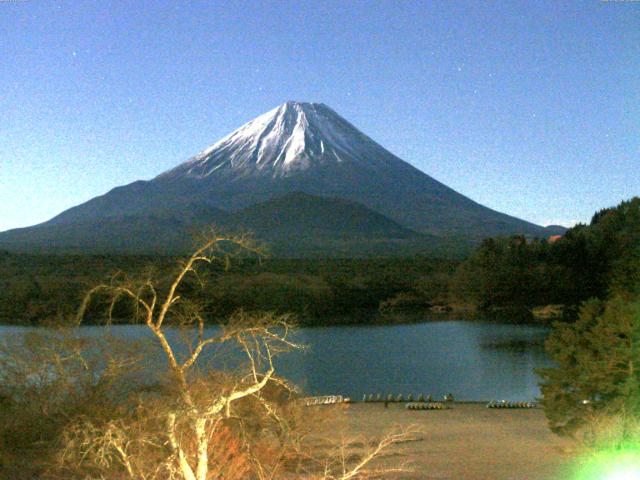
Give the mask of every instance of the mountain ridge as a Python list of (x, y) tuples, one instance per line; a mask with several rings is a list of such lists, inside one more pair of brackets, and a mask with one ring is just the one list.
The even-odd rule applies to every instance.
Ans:
[[(384, 217), (403, 228), (428, 238), (463, 237), (473, 242), (489, 236), (518, 234), (545, 237), (551, 233), (543, 227), (487, 208), (448, 187), (391, 153), (324, 104), (289, 101), (253, 119), (186, 161), (146, 181), (138, 181), (119, 187), (63, 212), (46, 222), (23, 230), (21, 235), (53, 228), (91, 223), (96, 219), (112, 223), (124, 217), (144, 218), (148, 212), (165, 211), (170, 213), (162, 221), (172, 216), (183, 225), (200, 223), (198, 219), (180, 220), (180, 213), (194, 206), (217, 214), (217, 218), (297, 192), (317, 197), (345, 200), (354, 210), (363, 207)], [(0, 246), (13, 234), (0, 233)], [(390, 234), (397, 230), (390, 222), (375, 222), (388, 226)], [(297, 211), (298, 218), (306, 218)]]

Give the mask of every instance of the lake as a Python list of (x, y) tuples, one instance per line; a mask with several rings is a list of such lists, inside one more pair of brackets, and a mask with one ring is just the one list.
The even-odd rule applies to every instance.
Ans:
[[(294, 382), (311, 395), (341, 394), (360, 401), (363, 394), (380, 394), (385, 396), (389, 393), (417, 396), (422, 393), (440, 399), (444, 393), (452, 393), (456, 400), (492, 400), (533, 401), (540, 395), (535, 369), (550, 364), (542, 346), (549, 329), (537, 326), (465, 321), (437, 321), (416, 324), (377, 326), (339, 326), (298, 329), (296, 339), (309, 347), (304, 351), (285, 354), (277, 363), (278, 372)], [(145, 326), (111, 326), (110, 332), (130, 338), (138, 338), (148, 334)], [(105, 327), (81, 327), (81, 335), (101, 335)], [(19, 327), (0, 326), (0, 336), (7, 333), (25, 331)], [(211, 356), (202, 359), (213, 361)]]

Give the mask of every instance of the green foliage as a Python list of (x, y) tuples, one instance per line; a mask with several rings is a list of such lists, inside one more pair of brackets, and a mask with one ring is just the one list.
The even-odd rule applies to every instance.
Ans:
[(236, 274), (222, 276), (207, 290), (211, 292), (207, 299), (210, 309), (217, 308), (216, 315), (228, 314), (239, 309), (271, 311), (282, 313), (292, 312), (306, 316), (316, 317), (327, 314), (330, 310), (333, 298), (333, 293), (330, 287), (322, 278), (306, 275), (288, 275), (265, 272), (254, 275), (242, 275)]
[(480, 307), (486, 309), (494, 306), (517, 305), (537, 305), (541, 303), (559, 302), (562, 298), (554, 285), (555, 277), (552, 273), (553, 267), (546, 263), (551, 246), (546, 242), (542, 241), (529, 242), (523, 237), (518, 236), (509, 238), (487, 239), (465, 263), (457, 270), (454, 282), (454, 291), (457, 297), (470, 299)]
[(592, 242), (594, 254), (602, 256), (602, 266), (605, 275), (610, 278), (609, 286), (613, 292), (626, 295), (632, 295), (639, 292), (640, 288), (640, 198), (636, 197), (628, 201), (622, 202), (618, 207), (603, 210), (594, 215), (591, 225)]
[[(404, 258), (360, 259), (270, 259), (261, 264), (251, 259), (235, 262), (223, 276), (224, 266), (212, 265), (197, 278), (188, 278), (182, 286), (188, 295), (203, 305), (209, 320), (216, 321), (241, 308), (251, 311), (295, 312), (301, 324), (312, 325), (348, 322), (372, 322), (381, 304), (396, 297), (414, 298), (417, 304), (448, 303), (448, 281), (459, 262), (421, 257)], [(0, 259), (0, 323), (43, 324), (73, 315), (89, 286), (102, 282), (109, 283), (112, 274), (125, 270), (132, 278), (148, 278), (150, 265), (161, 284), (169, 278), (175, 263), (174, 257), (159, 257), (104, 255), (10, 255)], [(108, 299), (96, 296), (85, 319), (95, 323), (102, 320)], [(132, 317), (131, 304), (122, 300), (115, 305), (112, 318), (117, 322)]]
[(595, 214), (590, 225), (579, 225), (567, 231), (562, 238), (552, 243), (542, 240), (531, 240), (520, 237), (486, 239), (458, 269), (453, 282), (453, 293), (458, 298), (467, 298), (483, 309), (519, 305), (529, 307), (557, 303), (576, 305), (592, 297), (603, 299), (612, 294), (629, 297), (640, 293), (640, 198), (636, 197), (613, 208), (603, 210)]
[(617, 297), (605, 303), (595, 299), (585, 302), (581, 307), (578, 320), (574, 323), (557, 323), (546, 343), (546, 350), (557, 366), (541, 370), (543, 403), (551, 428), (555, 433), (574, 434), (580, 427), (591, 424), (596, 417), (623, 414), (631, 418), (640, 415), (640, 327), (640, 302), (630, 302)]
[(160, 270), (168, 271), (172, 259), (168, 257), (155, 259), (144, 256), (111, 256), (99, 255), (93, 256), (71, 255), (25, 255), (9, 254), (4, 257), (0, 256), (0, 322), (20, 324), (43, 324), (73, 315), (83, 296), (90, 285), (106, 280), (116, 272), (125, 269), (134, 273), (143, 273), (149, 264), (156, 264)]

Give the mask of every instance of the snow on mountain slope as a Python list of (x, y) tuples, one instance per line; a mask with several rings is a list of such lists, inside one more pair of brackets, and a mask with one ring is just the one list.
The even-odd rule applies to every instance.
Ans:
[(287, 102), (249, 122), (184, 163), (158, 176), (150, 182), (159, 190), (182, 188), (192, 197), (199, 196), (200, 200), (222, 209), (235, 210), (295, 191), (347, 199), (360, 203), (391, 218), (408, 227), (431, 233), (452, 233), (480, 237), (496, 234), (524, 233), (529, 234), (540, 231), (540, 227), (486, 208), (453, 190), (397, 157), (360, 131), (328, 106), (320, 103)]
[(390, 157), (393, 161), (401, 161), (361, 132), (331, 109), (322, 103), (303, 103), (290, 101), (252, 120), (191, 159), (175, 168), (158, 176), (159, 181), (180, 178), (191, 178), (200, 179), (213, 175), (238, 178), (267, 176), (274, 178), (291, 176), (314, 167), (351, 162), (370, 168), (386, 168)]

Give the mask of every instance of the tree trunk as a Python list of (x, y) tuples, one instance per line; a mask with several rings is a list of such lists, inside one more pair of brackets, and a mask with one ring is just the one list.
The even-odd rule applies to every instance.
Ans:
[(167, 426), (168, 432), (167, 432), (172, 449), (177, 456), (181, 473), (184, 480), (197, 480), (195, 475), (184, 454), (184, 452), (178, 443), (175, 433), (176, 414), (172, 413), (168, 417)]
[(206, 429), (206, 419), (200, 418), (196, 420), (195, 425), (197, 440), (197, 480), (207, 480), (208, 468), (208, 439)]

